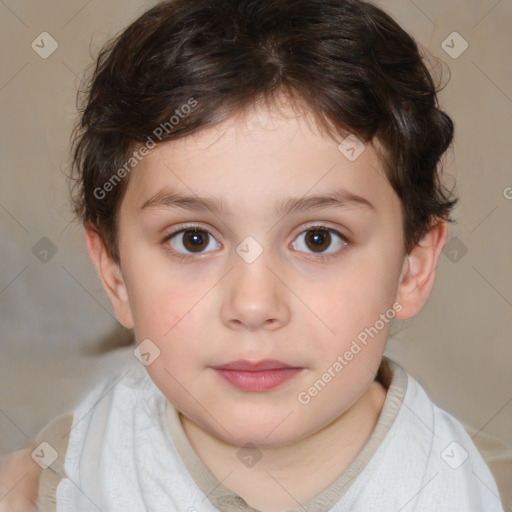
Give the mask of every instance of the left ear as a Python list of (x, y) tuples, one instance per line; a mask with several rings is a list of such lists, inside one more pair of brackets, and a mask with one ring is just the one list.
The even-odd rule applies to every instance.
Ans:
[(446, 241), (448, 230), (447, 222), (444, 217), (430, 229), (421, 240), (410, 252), (405, 258), (401, 278), (398, 289), (396, 301), (401, 304), (402, 310), (396, 313), (396, 318), (404, 320), (412, 318), (419, 312), (426, 302), (431, 292), (435, 278), (435, 271), (439, 257)]

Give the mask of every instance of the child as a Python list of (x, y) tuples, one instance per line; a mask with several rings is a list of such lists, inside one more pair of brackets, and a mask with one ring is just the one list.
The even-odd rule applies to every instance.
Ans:
[(360, 0), (168, 0), (149, 10), (100, 53), (75, 138), (74, 162), (78, 175), (74, 206), (85, 226), (88, 251), (120, 323), (133, 330), (138, 344), (133, 362), (89, 393), (72, 414), (62, 415), (45, 429), (31, 447), (45, 469), (36, 471), (27, 452), (20, 452), (11, 467), (29, 468), (30, 476), (13, 494), (19, 510), (29, 510), (32, 500), (44, 511), (369, 511), (503, 511), (495, 481), (468, 434), (455, 418), (432, 403), (418, 382), (383, 354), (392, 320), (415, 317), (428, 298), (456, 199), (442, 187), (440, 159), (452, 142), (454, 124), (438, 107), (435, 86), (414, 42), (385, 12)]

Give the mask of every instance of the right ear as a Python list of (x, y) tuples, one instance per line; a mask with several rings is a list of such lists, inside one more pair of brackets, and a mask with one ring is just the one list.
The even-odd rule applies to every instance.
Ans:
[(89, 256), (95, 267), (102, 284), (104, 290), (112, 306), (119, 321), (124, 327), (129, 329), (133, 327), (134, 323), (128, 298), (127, 288), (121, 270), (120, 265), (111, 258), (100, 235), (92, 228), (86, 226), (86, 245)]

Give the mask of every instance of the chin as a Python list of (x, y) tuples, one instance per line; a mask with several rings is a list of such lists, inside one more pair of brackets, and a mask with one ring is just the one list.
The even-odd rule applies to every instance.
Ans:
[(262, 448), (276, 448), (286, 446), (296, 442), (307, 436), (306, 432), (298, 431), (296, 426), (291, 422), (285, 426), (288, 419), (283, 422), (283, 418), (281, 415), (277, 420), (272, 418), (267, 421), (262, 421), (257, 417), (252, 418), (248, 414), (240, 418), (230, 418), (226, 423), (227, 432), (216, 424), (205, 426), (210, 433), (212, 435), (231, 445), (243, 447), (249, 444)]

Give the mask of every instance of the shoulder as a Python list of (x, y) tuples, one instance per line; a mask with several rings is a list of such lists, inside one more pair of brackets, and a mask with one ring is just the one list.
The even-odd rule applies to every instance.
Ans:
[(490, 470), (472, 439), (460, 421), (451, 414), (434, 403), (418, 381), (408, 375), (408, 390), (404, 402), (412, 413), (408, 422), (429, 445), (423, 483), (428, 483), (424, 492), (420, 493), (418, 502), (419, 510), (423, 510), (433, 505), (439, 505), (439, 497), (443, 497), (443, 505), (464, 506), (469, 510), (482, 511), (502, 511), (499, 492), (496, 483)]
[(64, 466), (70, 429), (73, 421), (73, 414), (67, 413), (55, 418), (46, 425), (30, 444), (28, 448), (17, 451), (3, 458), (0, 462), (0, 512), (36, 512), (36, 510), (52, 510), (47, 506), (55, 503), (57, 485), (64, 476)]
[(58, 484), (64, 479), (76, 477), (84, 445), (88, 440), (93, 442), (87, 446), (92, 453), (88, 458), (90, 463), (96, 463), (94, 448), (102, 448), (103, 435), (108, 426), (114, 437), (125, 420), (127, 410), (151, 408), (153, 403), (159, 396), (143, 365), (135, 360), (100, 380), (85, 392), (81, 399), (72, 411), (61, 415), (49, 422), (39, 433), (27, 448), (11, 454), (0, 459), (0, 512), (35, 512), (39, 510), (55, 510)]
[(37, 445), (34, 451), (34, 456), (39, 460), (43, 470), (40, 475), (36, 501), (38, 510), (50, 511), (56, 509), (56, 499), (57, 487), (62, 478), (66, 478), (65, 469), (65, 465), (71, 428), (72, 427), (74, 415), (71, 413), (66, 413), (57, 417), (48, 424), (38, 435), (35, 442)]

